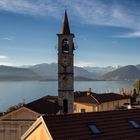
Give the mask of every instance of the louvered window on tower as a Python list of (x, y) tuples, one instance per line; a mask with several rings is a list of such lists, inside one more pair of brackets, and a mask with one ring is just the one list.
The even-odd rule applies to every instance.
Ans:
[(68, 53), (69, 51), (69, 41), (67, 39), (63, 39), (62, 42), (62, 52), (64, 53)]
[(129, 120), (129, 123), (133, 128), (140, 129), (140, 124), (133, 120)]
[(95, 123), (90, 123), (92, 124), (88, 124), (88, 126), (91, 131), (94, 135), (99, 134), (101, 134), (100, 128), (99, 130)]

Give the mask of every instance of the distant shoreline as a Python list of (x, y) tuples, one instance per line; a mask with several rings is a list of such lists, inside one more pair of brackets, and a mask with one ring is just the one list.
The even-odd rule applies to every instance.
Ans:
[[(7, 81), (7, 82), (10, 81), (8, 82), (15, 81), (37, 81), (42, 82), (55, 81), (59, 81), (55, 79), (41, 80), (31, 80), (27, 79), (29, 80), (25, 79), (0, 79), (0, 82)], [(88, 80), (80, 80), (77, 79), (73, 81), (82, 81), (86, 82), (87, 81), (87, 82), (92, 81), (125, 81), (123, 82), (128, 81), (134, 81), (137, 79), (131, 80), (101, 80), (95, 79), (91, 80), (93, 79)]]

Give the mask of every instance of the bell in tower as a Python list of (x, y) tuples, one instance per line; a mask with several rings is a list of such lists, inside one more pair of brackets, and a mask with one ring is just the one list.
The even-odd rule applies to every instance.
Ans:
[(73, 43), (74, 33), (73, 35), (70, 31), (68, 19), (66, 10), (65, 13), (63, 22), (62, 31), (60, 34), (56, 34), (58, 35), (58, 89), (59, 105), (62, 106), (62, 112), (60, 113), (73, 113), (74, 94), (73, 92), (74, 90), (74, 72), (73, 59), (74, 53), (73, 55), (74, 47), (74, 41)]

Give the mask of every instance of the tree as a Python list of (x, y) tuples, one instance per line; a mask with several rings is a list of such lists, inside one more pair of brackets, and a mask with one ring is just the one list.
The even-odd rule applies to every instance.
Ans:
[(11, 106), (6, 110), (7, 113), (15, 110), (23, 106), (25, 104), (23, 103), (18, 103), (17, 105)]
[(136, 80), (133, 86), (134, 86), (134, 87), (137, 91), (139, 95), (140, 93), (140, 79), (138, 80)]

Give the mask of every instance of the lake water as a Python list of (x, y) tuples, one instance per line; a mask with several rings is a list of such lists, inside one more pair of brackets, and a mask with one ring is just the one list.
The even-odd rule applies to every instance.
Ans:
[[(8, 82), (6, 81), (2, 82), (4, 81), (0, 82), (0, 111), (5, 111), (9, 106), (18, 104), (19, 102), (23, 102), (27, 103), (34, 100), (42, 97), (46, 95), (57, 95), (57, 81), (49, 81), (45, 82), (35, 81), (14, 81)], [(129, 81), (128, 82), (124, 81), (76, 81), (74, 84), (74, 90), (77, 91), (85, 91), (89, 89), (90, 88), (92, 88), (92, 91), (99, 93), (113, 92), (118, 93), (121, 88), (130, 88), (133, 86), (133, 82)]]

